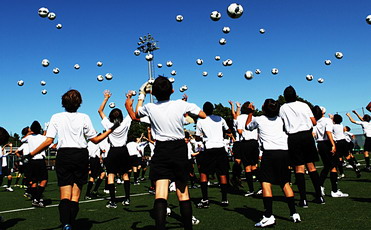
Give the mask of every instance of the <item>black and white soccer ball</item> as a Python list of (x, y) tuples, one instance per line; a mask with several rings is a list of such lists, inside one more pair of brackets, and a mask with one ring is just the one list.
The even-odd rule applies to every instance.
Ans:
[(59, 68), (54, 68), (53, 71), (54, 74), (58, 74), (60, 72)]
[(262, 28), (258, 31), (262, 34), (266, 33), (265, 32), (265, 29)]
[(41, 66), (48, 67), (50, 63), (48, 59), (43, 59), (41, 63), (43, 65)]
[(103, 75), (98, 75), (97, 78), (98, 81), (103, 81), (104, 79)]
[(255, 72), (255, 74), (261, 74), (261, 70), (260, 69), (256, 69)]
[(148, 53), (145, 57), (147, 61), (152, 61), (153, 59), (153, 55), (149, 53), (149, 55)]
[(74, 67), (76, 70), (80, 69), (80, 68), (79, 64), (75, 64)]
[(212, 11), (210, 15), (211, 20), (216, 21), (220, 20), (221, 16), (221, 13), (217, 11)]
[(100, 67), (104, 64), (100, 61), (98, 61), (97, 64), (98, 67)]
[(331, 64), (331, 60), (325, 60), (325, 65), (330, 65)]
[(57, 24), (56, 27), (57, 29), (61, 29), (62, 28), (62, 24)]
[(218, 61), (222, 58), (219, 56), (215, 56), (215, 60)]
[(115, 108), (115, 103), (114, 102), (110, 102), (109, 105), (110, 108)]
[(184, 85), (180, 87), (180, 92), (184, 92), (188, 90), (188, 89), (187, 85)]
[(201, 59), (197, 59), (196, 61), (197, 65), (202, 65), (203, 64), (203, 60)]
[(44, 89), (40, 92), (44, 95), (48, 94), (47, 93), (47, 90), (45, 89)]
[(160, 63), (158, 64), (157, 65), (158, 68), (162, 68), (163, 65)]
[(254, 76), (252, 71), (246, 71), (244, 75), (244, 76), (247, 80), (251, 80)]
[(319, 83), (323, 83), (324, 81), (324, 79), (322, 78), (320, 78), (317, 80)]
[(277, 68), (273, 68), (271, 71), (273, 75), (274, 74), (275, 75), (279, 73), (277, 72), (279, 72)]
[(56, 14), (54, 12), (50, 12), (48, 15), (48, 17), (50, 20), (54, 20), (56, 18)]
[(342, 59), (343, 57), (343, 53), (341, 52), (337, 52), (336, 51), (335, 56), (337, 59)]
[(233, 61), (230, 59), (225, 60), (227, 61), (227, 65), (230, 66), (233, 64)]
[(139, 51), (141, 50), (135, 50), (134, 53), (135, 56), (139, 56), (141, 52)]
[(206, 77), (208, 74), (209, 73), (205, 71), (201, 74)]
[(182, 22), (184, 18), (182, 15), (177, 15), (176, 18), (177, 23), (178, 22)]
[(366, 22), (371, 25), (371, 15), (368, 15), (366, 18)]
[(105, 76), (105, 77), (107, 80), (111, 80), (113, 77), (114, 76), (110, 73), (106, 73)]
[(227, 60), (224, 60), (222, 63), (223, 66), (228, 66), (228, 64)]
[(167, 61), (166, 65), (169, 67), (171, 67), (173, 65), (172, 61)]
[(44, 81), (40, 81), (41, 86), (45, 86), (46, 84), (46, 82)]
[(39, 16), (43, 18), (47, 17), (49, 13), (49, 12), (48, 8), (42, 7), (38, 10), (38, 12)]
[(223, 77), (223, 73), (222, 72), (218, 72), (217, 76), (220, 78)]
[(230, 27), (223, 27), (222, 31), (224, 32), (222, 33), (228, 34), (230, 31)]
[(24, 85), (24, 81), (22, 80), (20, 80), (17, 82), (18, 86), (23, 86)]
[(171, 75), (175, 76), (177, 73), (175, 70), (172, 70), (171, 73)]
[(176, 82), (175, 81), (175, 78), (171, 77), (167, 79), (172, 83)]
[(309, 74), (307, 75), (306, 76), (306, 80), (308, 81), (312, 81), (314, 79), (313, 75)]
[(219, 41), (220, 46), (221, 45), (225, 45), (227, 42), (225, 38), (221, 38)]
[(240, 4), (234, 3), (233, 3), (229, 5), (227, 9), (227, 14), (228, 12), (229, 17), (234, 18), (234, 19), (237, 18), (241, 17), (243, 13), (243, 8)]

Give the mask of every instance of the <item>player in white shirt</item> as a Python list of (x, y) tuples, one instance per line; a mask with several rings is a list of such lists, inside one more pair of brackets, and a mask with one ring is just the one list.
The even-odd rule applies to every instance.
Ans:
[[(264, 115), (257, 117), (253, 117), (252, 112), (248, 114), (248, 118), (246, 121), (246, 128), (249, 130), (257, 129), (259, 134), (259, 140), (262, 144), (263, 152), (261, 166), (259, 173), (260, 176), (259, 181), (261, 182), (263, 193), (263, 202), (265, 210), (262, 220), (254, 225), (257, 227), (266, 227), (275, 224), (275, 219), (272, 213), (272, 206), (273, 196), (271, 186), (273, 184), (279, 185), (285, 194), (290, 212), (290, 218), (295, 223), (301, 222), (300, 216), (296, 211), (293, 191), (289, 183), (289, 174), (288, 170), (289, 164), (289, 156), (288, 151), (287, 136), (283, 128), (283, 120), (278, 115), (280, 106), (278, 102), (272, 99), (266, 99), (262, 108)], [(253, 112), (255, 109), (254, 107), (250, 102), (249, 107)]]
[(198, 208), (209, 208), (208, 185), (208, 176), (215, 173), (219, 176), (220, 180), (219, 179), (222, 196), (221, 206), (228, 206), (227, 193), (228, 180), (227, 176), (229, 168), (229, 162), (227, 154), (224, 147), (224, 131), (230, 132), (229, 128), (223, 118), (213, 114), (214, 107), (212, 103), (206, 102), (203, 107), (203, 110), (207, 116), (206, 118), (197, 122), (196, 129), (196, 136), (201, 137), (205, 144), (205, 151), (203, 152), (204, 156), (200, 156), (203, 158), (200, 167), (200, 182), (202, 194), (202, 200), (197, 205)]
[(129, 95), (125, 105), (129, 114), (137, 118), (148, 116), (151, 123), (151, 129), (156, 140), (154, 154), (151, 160), (151, 165), (150, 178), (156, 182), (156, 190), (154, 206), (156, 229), (165, 229), (169, 180), (175, 181), (176, 185), (181, 215), (183, 220), (183, 225), (185, 229), (192, 229), (192, 206), (189, 195), (187, 183), (188, 179), (188, 173), (187, 146), (184, 140), (184, 132), (183, 127), (185, 123), (184, 114), (189, 113), (197, 115), (202, 118), (206, 117), (205, 113), (198, 107), (194, 104), (181, 100), (171, 101), (169, 96), (174, 92), (172, 84), (166, 77), (158, 76), (152, 86), (152, 93), (157, 99), (157, 103), (149, 103), (143, 106), (143, 102), (149, 85), (147, 82), (141, 87), (135, 115), (132, 108), (131, 94)]
[(365, 134), (366, 138), (364, 145), (364, 156), (366, 165), (365, 170), (367, 172), (371, 172), (370, 162), (369, 153), (371, 150), (371, 119), (370, 115), (366, 114), (362, 117), (355, 111), (353, 111), (359, 119), (361, 121), (356, 121), (351, 117), (350, 113), (348, 113), (346, 114), (352, 123), (362, 126), (364, 134)]
[[(0, 127), (0, 150), (2, 150), (3, 146), (8, 142), (9, 138), (10, 137), (8, 132), (2, 127)], [(2, 162), (0, 159), (0, 177), (2, 177)], [(3, 217), (1, 216), (0, 215), (0, 220), (5, 221)]]
[[(355, 139), (355, 135), (349, 131), (351, 131), (351, 128), (349, 126), (345, 126), (344, 129), (345, 140), (347, 141), (348, 145), (348, 155), (347, 160), (352, 159), (357, 167), (360, 166), (360, 165), (357, 160), (352, 153), (353, 153), (354, 143)], [(353, 167), (352, 168), (354, 167), (350, 166), (349, 167)], [(348, 168), (348, 165), (347, 167)]]
[(290, 158), (290, 162), (295, 168), (295, 176), (300, 196), (299, 207), (308, 208), (306, 193), (306, 186), (304, 174), (306, 166), (314, 188), (315, 190), (315, 203), (324, 204), (325, 202), (321, 192), (319, 176), (314, 162), (319, 161), (318, 153), (312, 133), (313, 125), (316, 125), (316, 121), (308, 105), (302, 102), (297, 101), (297, 95), (295, 90), (291, 85), (284, 90), (284, 96), (286, 103), (281, 106), (279, 115), (284, 121), (285, 130), (288, 135), (288, 145)]
[(134, 185), (140, 185), (140, 183), (138, 180), (138, 176), (139, 174), (138, 169), (141, 157), (142, 157), (142, 154), (139, 149), (139, 144), (141, 140), (141, 137), (137, 138), (136, 137), (134, 142), (134, 138), (131, 137), (130, 139), (131, 139), (127, 144), (128, 151), (129, 153), (129, 162), (130, 168), (131, 166), (130, 172), (133, 172), (134, 178)]
[[(2, 185), (4, 177), (7, 177), (7, 184), (6, 191), (13, 192), (13, 189), (11, 188), (12, 178), (11, 170), (8, 165), (7, 163), (8, 161), (8, 155), (12, 153), (12, 143), (7, 143), (0, 149), (1, 153), (2, 169), (1, 168), (2, 174), (0, 177), (0, 186)], [(10, 147), (10, 151), (7, 152), (5, 149), (6, 145)]]
[(108, 136), (119, 124), (116, 124), (104, 133), (98, 136), (93, 126), (89, 116), (85, 114), (77, 112), (82, 102), (81, 94), (76, 90), (68, 90), (62, 97), (62, 104), (66, 112), (57, 113), (52, 116), (46, 134), (47, 139), (38, 147), (35, 150), (31, 151), (29, 155), (33, 156), (51, 145), (58, 135), (58, 143), (57, 147), (58, 151), (56, 161), (56, 170), (61, 200), (59, 206), (60, 220), (64, 230), (72, 229), (71, 224), (73, 224), (79, 211), (79, 206), (78, 204), (81, 192), (82, 186), (87, 183), (88, 173), (88, 161), (87, 140), (98, 143)]
[(349, 195), (340, 191), (337, 183), (338, 182), (337, 167), (339, 161), (339, 157), (336, 152), (336, 146), (333, 137), (333, 121), (329, 118), (324, 116), (326, 111), (324, 107), (315, 106), (313, 109), (313, 113), (317, 122), (317, 123), (313, 131), (316, 137), (318, 151), (323, 163), (323, 168), (320, 174), (320, 180), (321, 190), (323, 197), (325, 194), (324, 181), (325, 181), (329, 172), (330, 172), (331, 190), (331, 197), (348, 197)]
[[(19, 169), (19, 173), (22, 173), (23, 171), (23, 177), (21, 185), (23, 188), (26, 188), (24, 195), (25, 197), (30, 198), (30, 187), (31, 187), (29, 179), (30, 175), (28, 160), (22, 160), (22, 159), (26, 159), (21, 157), (26, 156), (30, 153), (28, 143), (23, 143), (15, 152), (16, 155), (21, 159), (20, 163), (21, 164)], [(21, 132), (22, 134), (22, 138), (26, 136), (29, 132), (29, 126), (23, 128)]]

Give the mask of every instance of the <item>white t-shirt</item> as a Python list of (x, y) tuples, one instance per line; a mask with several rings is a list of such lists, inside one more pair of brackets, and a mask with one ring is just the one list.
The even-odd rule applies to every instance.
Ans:
[(29, 148), (28, 143), (24, 143), (16, 150), (21, 151), (22, 151), (23, 155), (24, 156), (28, 155), (30, 152)]
[(307, 104), (304, 103), (299, 101), (295, 101), (295, 102), (286, 103), (282, 105), (279, 112), (279, 116), (283, 119), (285, 125), (285, 129), (288, 134), (292, 134), (303, 131), (307, 131), (311, 129), (313, 126), (310, 117), (314, 117), (312, 112)]
[[(1, 161), (2, 167), (7, 167), (7, 158), (8, 152), (7, 154), (5, 148), (4, 150), (1, 154), (1, 159), (2, 157)], [(0, 146), (0, 151), (2, 151), (3, 146)]]
[(46, 135), (46, 137), (55, 138), (58, 136), (58, 143), (57, 148), (87, 148), (87, 143), (86, 138), (88, 140), (97, 136), (97, 134), (93, 126), (89, 116), (85, 114), (76, 112), (72, 113), (68, 112), (62, 112), (53, 115), (50, 120)]
[[(38, 147), (46, 140), (46, 136), (40, 135), (42, 134), (39, 134), (35, 135), (30, 135), (22, 139), (22, 141), (27, 142), (29, 147), (29, 151), (31, 152), (35, 150)], [(41, 159), (45, 159), (46, 155), (45, 150), (44, 150), (39, 153), (35, 155), (34, 155), (32, 159), (36, 160)]]
[[(127, 136), (131, 123), (132, 120), (130, 116), (128, 115), (127, 115), (118, 127), (108, 136), (108, 140), (111, 144), (112, 146), (117, 147), (121, 147), (126, 145), (127, 140)], [(113, 125), (113, 123), (109, 121), (110, 120), (106, 117), (104, 117), (101, 122), (101, 123), (106, 130), (110, 129)]]
[(216, 115), (210, 115), (203, 119), (198, 120), (196, 127), (196, 135), (198, 136), (202, 136), (205, 143), (206, 149), (217, 148), (219, 148), (224, 147), (224, 143), (223, 130), (228, 130), (228, 127), (225, 120), (221, 117)]
[(257, 130), (247, 130), (245, 126), (246, 126), (246, 122), (248, 115), (246, 114), (242, 114), (237, 117), (237, 128), (242, 130), (242, 134), (240, 138), (240, 140), (256, 140), (258, 139)]
[(337, 141), (345, 139), (344, 128), (342, 124), (334, 124), (333, 127), (333, 137), (334, 141)]
[(314, 131), (316, 135), (317, 141), (322, 141), (329, 140), (327, 135), (326, 132), (333, 132), (333, 123), (331, 119), (326, 117), (323, 117), (317, 121), (317, 125), (315, 126)]
[(239, 133), (238, 132), (238, 124), (237, 119), (234, 119), (233, 122), (233, 128), (235, 132), (236, 136), (235, 142), (236, 141), (240, 141), (241, 139), (241, 137)]
[(144, 141), (139, 143), (137, 148), (138, 150), (139, 152), (140, 150), (141, 155), (144, 155), (144, 151), (145, 147), (149, 144), (148, 143), (147, 141)]
[(283, 121), (281, 117), (277, 116), (273, 118), (269, 118), (265, 116), (260, 116), (258, 117), (254, 117), (247, 127), (248, 130), (252, 130), (257, 129), (258, 131), (259, 140), (264, 150), (288, 150), (287, 135), (284, 131), (284, 125)]
[(362, 126), (363, 130), (364, 134), (365, 132), (366, 137), (371, 137), (371, 122), (361, 121), (356, 121), (356, 124), (358, 124)]
[(95, 157), (99, 158), (101, 153), (101, 150), (99, 144), (96, 144), (90, 141), (89, 140), (88, 145), (87, 149), (88, 147), (89, 157), (92, 158), (97, 158)]
[(150, 103), (143, 106), (138, 109), (138, 113), (139, 117), (148, 116), (151, 122), (151, 129), (153, 133), (153, 137), (157, 140), (162, 141), (167, 141), (184, 139), (184, 132), (183, 127), (185, 124), (184, 113), (190, 113), (198, 115), (201, 110), (197, 105), (180, 100), (173, 101), (169, 100), (167, 101), (162, 101), (155, 103)]
[(189, 142), (187, 143), (188, 155), (188, 160), (192, 159), (192, 155), (194, 152), (193, 153), (193, 148), (191, 142)]
[(352, 138), (354, 134), (349, 132), (344, 132), (346, 142), (347, 141), (348, 142), (352, 142), (353, 140), (353, 138)]
[(126, 146), (128, 150), (128, 152), (130, 156), (134, 156), (141, 157), (141, 155), (138, 149), (138, 143), (136, 142), (128, 142)]

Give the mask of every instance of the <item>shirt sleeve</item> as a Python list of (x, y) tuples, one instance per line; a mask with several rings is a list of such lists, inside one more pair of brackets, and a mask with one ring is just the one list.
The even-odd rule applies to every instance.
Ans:
[(223, 128), (224, 130), (228, 130), (229, 128), (225, 120), (222, 118), (222, 122)]
[(196, 104), (192, 103), (185, 102), (186, 104), (186, 111), (184, 112), (188, 113), (188, 112), (192, 114), (197, 115), (199, 114), (201, 110)]
[(27, 143), (29, 138), (29, 136), (22, 138), (21, 141), (23, 143)]
[(89, 116), (86, 115), (85, 120), (84, 129), (83, 127), (85, 136), (89, 141), (92, 137), (93, 138), (97, 136), (97, 134), (93, 126)]
[(147, 116), (149, 116), (148, 109), (147, 111), (147, 106), (145, 105), (143, 106), (138, 108), (138, 113), (137, 113), (140, 118)]
[[(246, 120), (242, 118), (245, 118), (240, 116), (237, 118), (237, 129), (245, 130), (245, 126)], [(247, 120), (247, 117), (246, 118)]]
[(326, 124), (325, 131), (327, 132), (328, 131), (333, 133), (334, 129), (334, 126), (331, 119), (330, 118)]
[(55, 138), (57, 135), (57, 127), (58, 129), (57, 122), (57, 118), (53, 115), (51, 118), (50, 122), (49, 123), (46, 135), (46, 137), (53, 138)]
[(148, 116), (144, 116), (146, 117), (142, 117), (140, 118), (140, 122), (141, 122), (145, 123), (150, 124), (150, 120)]
[(246, 126), (247, 130), (250, 130), (251, 131), (257, 128), (258, 128), (258, 121), (257, 123), (256, 118), (253, 118), (251, 122)]
[(109, 129), (113, 126), (113, 122), (112, 124), (107, 117), (104, 117), (101, 122), (101, 123), (104, 128), (104, 129), (108, 130)]
[(306, 103), (305, 106), (306, 104), (305, 109), (306, 107), (305, 112), (308, 117), (314, 117), (313, 113), (310, 108)]

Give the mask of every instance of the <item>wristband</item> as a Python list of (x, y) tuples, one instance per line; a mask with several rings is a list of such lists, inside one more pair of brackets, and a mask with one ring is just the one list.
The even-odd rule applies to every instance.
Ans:
[(138, 100), (143, 100), (144, 101), (146, 95), (142, 93), (140, 93), (138, 97)]

